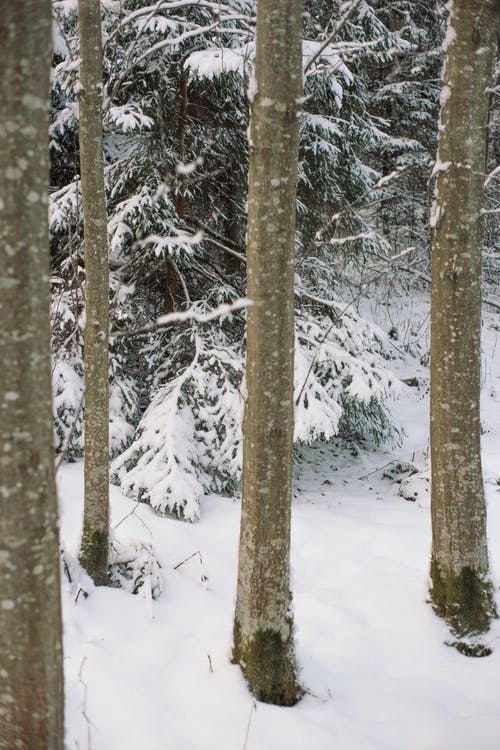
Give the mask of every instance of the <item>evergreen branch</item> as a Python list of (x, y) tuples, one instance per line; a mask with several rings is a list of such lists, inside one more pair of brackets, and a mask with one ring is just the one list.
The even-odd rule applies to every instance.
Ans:
[[(229, 5), (218, 3), (210, 2), (206, 0), (179, 0), (170, 2), (169, 0), (161, 0), (154, 6), (149, 6), (138, 9), (128, 14), (108, 37), (108, 41), (112, 40), (114, 36), (122, 30), (124, 26), (139, 19), (143, 16), (149, 15), (151, 19), (159, 10), (176, 10), (194, 6), (215, 11), (220, 13), (221, 9), (230, 13), (232, 9)], [(255, 22), (255, 17), (243, 15), (241, 17)]]
[(336, 24), (332, 32), (307, 63), (304, 69), (303, 75), (306, 76), (308, 71), (329, 45), (333, 41), (346, 22), (362, 2), (362, 0), (353, 0), (353, 1), (343, 15)]
[(83, 406), (84, 398), (84, 393), (82, 393), (77, 409), (74, 415), (70, 429), (67, 435), (60, 453), (55, 463), (55, 472), (57, 473), (63, 461), (67, 451), (71, 443), (72, 438), (76, 428), (81, 411)]
[[(385, 274), (385, 270), (380, 272), (363, 284), (361, 289), (357, 295), (342, 309), (338, 311), (323, 335), (319, 340), (305, 378), (295, 402), (297, 408), (303, 394), (317, 360), (318, 355), (321, 347), (336, 324), (341, 320), (343, 316), (361, 297), (365, 292), (367, 286), (375, 281)], [(316, 298), (312, 295), (308, 294), (306, 290), (301, 289), (300, 291), (314, 300), (321, 304), (330, 308), (339, 308), (339, 304), (333, 301), (325, 300), (321, 300), (321, 298)], [(406, 249), (389, 260), (397, 259), (409, 251)]]

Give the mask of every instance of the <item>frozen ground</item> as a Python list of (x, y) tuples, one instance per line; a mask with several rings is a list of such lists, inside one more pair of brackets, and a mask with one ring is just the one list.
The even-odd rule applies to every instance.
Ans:
[[(95, 588), (70, 564), (73, 582), (63, 579), (68, 750), (341, 750), (498, 750), (500, 743), (500, 624), (497, 620), (487, 638), (494, 654), (484, 659), (467, 658), (445, 644), (449, 633), (426, 602), (430, 541), (429, 499), (425, 474), (408, 481), (403, 491), (416, 500), (408, 502), (397, 493), (401, 486), (385, 475), (400, 461), (412, 462), (420, 469), (427, 467), (427, 369), (411, 356), (392, 363), (402, 378), (419, 377), (421, 387), (405, 387), (393, 410), (408, 433), (402, 448), (368, 453), (354, 446), (324, 445), (302, 450), (296, 464), (292, 560), (297, 654), (306, 695), (292, 710), (254, 703), (237, 667), (230, 664), (231, 631), (236, 579), (239, 502), (212, 496), (205, 499), (199, 524), (189, 525), (155, 516), (146, 505), (137, 506), (112, 486), (112, 522), (121, 541), (140, 540), (155, 545), (165, 590), (158, 600), (117, 589)], [(500, 579), (500, 327), (487, 312), (484, 327), (483, 380), (483, 460), (488, 503), (490, 552), (495, 581)], [(63, 465), (59, 480), (63, 543), (68, 556), (76, 554), (81, 522), (83, 480), (82, 464)], [(396, 344), (399, 348), (426, 334), (424, 322), (412, 331), (405, 327)], [(90, 595), (77, 594), (80, 584)], [(387, 329), (388, 321), (376, 320)]]

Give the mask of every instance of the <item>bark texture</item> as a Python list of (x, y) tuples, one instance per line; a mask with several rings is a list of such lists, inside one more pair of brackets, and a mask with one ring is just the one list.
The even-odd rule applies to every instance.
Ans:
[(248, 220), (248, 295), (254, 302), (248, 313), (247, 354), (247, 397), (243, 429), (243, 491), (237, 597), (234, 627), (234, 660), (240, 664), (252, 691), (258, 700), (281, 705), (292, 705), (300, 698), (295, 669), (289, 574), (293, 419), (294, 279), (295, 210), (298, 140), (297, 101), (302, 93), (302, 58), (301, 54), (302, 0), (257, 0), (257, 52), (255, 78), (250, 90), (253, 97), (251, 115)]
[(62, 634), (59, 571), (59, 547), (54, 466), (49, 317), (49, 268), (47, 206), (49, 180), (48, 155), (49, 74), (51, 58), (51, 9), (49, 0), (6, 0), (0, 15), (0, 434), (0, 750), (63, 750), (63, 715)]
[(432, 239), (431, 378), (432, 542), (431, 595), (436, 611), (448, 621), (454, 633), (459, 636), (483, 632), (488, 629), (494, 606), (488, 575), (486, 512), (480, 457), (480, 359), (482, 210), (488, 114), (488, 88), (495, 52), (499, 13), (497, 0), (455, 0), (449, 6), (450, 14), (445, 43), (446, 58), (441, 103), (438, 156), (434, 171), (436, 175), (436, 195), (431, 215)]
[(85, 426), (85, 501), (83, 534), (80, 557), (82, 563), (97, 585), (106, 583), (108, 579), (109, 517), (109, 379), (108, 352), (109, 320), (109, 281), (102, 127), (102, 53), (100, 7), (100, 0), (78, 0), (81, 63), (80, 78), (82, 89), (79, 100), (79, 123), (80, 165), (84, 218), (86, 322), (84, 336)]

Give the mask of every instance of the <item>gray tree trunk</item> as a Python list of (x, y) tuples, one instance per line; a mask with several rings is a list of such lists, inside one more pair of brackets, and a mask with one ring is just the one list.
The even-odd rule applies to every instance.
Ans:
[(480, 358), (482, 209), (488, 114), (488, 88), (495, 52), (499, 16), (497, 0), (453, 0), (445, 43), (446, 57), (442, 95), (436, 173), (436, 195), (432, 211), (431, 401), (432, 525), (431, 597), (437, 612), (448, 621), (455, 635), (462, 636), (487, 631), (494, 608), (489, 579), (486, 528), (486, 510), (482, 478), (480, 451)]
[(58, 530), (54, 465), (49, 316), (49, 265), (47, 207), (49, 179), (48, 148), (49, 73), (51, 58), (51, 9), (49, 0), (6, 0), (0, 15), (0, 445), (0, 750), (63, 750), (63, 682)]
[(243, 429), (243, 491), (237, 597), (234, 625), (234, 660), (240, 664), (251, 689), (258, 700), (283, 705), (293, 705), (301, 695), (296, 680), (289, 576), (293, 415), (294, 275), (295, 209), (298, 144), (297, 102), (302, 92), (302, 57), (301, 52), (302, 0), (257, 0), (257, 29), (256, 88), (251, 111), (249, 195), (248, 212), (248, 295), (254, 302), (248, 313), (247, 352), (247, 397)]
[(80, 171), (82, 186), (84, 221), (86, 321), (84, 335), (85, 427), (85, 501), (83, 534), (80, 557), (82, 563), (97, 585), (104, 585), (108, 579), (109, 522), (109, 383), (108, 347), (109, 329), (109, 281), (102, 125), (102, 53), (100, 7), (100, 0), (78, 0), (81, 63), (80, 78), (82, 89), (79, 99), (79, 114)]

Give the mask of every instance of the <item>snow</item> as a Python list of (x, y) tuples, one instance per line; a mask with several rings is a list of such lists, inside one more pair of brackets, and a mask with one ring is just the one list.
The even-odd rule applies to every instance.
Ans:
[(434, 164), (430, 177), (431, 180), (433, 178), (441, 172), (445, 172), (452, 166), (452, 162), (450, 161), (443, 162), (437, 159)]
[(249, 64), (254, 55), (254, 42), (237, 49), (217, 47), (200, 50), (191, 53), (187, 58), (184, 64), (184, 68), (189, 71), (190, 76), (194, 77), (212, 79), (225, 73), (235, 72), (243, 76), (248, 70)]
[(455, 41), (457, 36), (455, 30), (453, 26), (454, 14), (454, 4), (453, 0), (449, 0), (446, 4), (446, 9), (449, 15), (448, 23), (443, 41), (442, 47), (444, 52), (446, 53), (450, 46)]
[(443, 209), (437, 200), (434, 200), (431, 207), (430, 214), (429, 223), (431, 228), (434, 229), (437, 227), (440, 221), (443, 216)]
[(258, 92), (258, 86), (254, 71), (252, 71), (249, 82), (247, 92), (247, 97), (250, 103), (252, 103), (254, 99)]
[[(471, 750), (497, 750), (500, 733), (500, 624), (497, 620), (485, 640), (493, 649), (493, 655), (480, 659), (467, 658), (445, 644), (450, 634), (426, 602), (430, 545), (430, 516), (428, 492), (428, 369), (409, 354), (390, 363), (401, 378), (418, 380), (419, 387), (404, 386), (395, 408), (408, 434), (402, 447), (369, 452), (353, 442), (332, 441), (301, 449), (296, 456), (292, 532), (292, 577), (297, 657), (306, 694), (297, 706), (288, 709), (254, 703), (239, 670), (229, 662), (236, 576), (240, 505), (238, 499), (204, 496), (200, 522), (188, 524), (155, 515), (149, 506), (128, 500), (117, 487), (111, 487), (111, 512), (114, 542), (121, 553), (141, 549), (153, 574), (162, 578), (163, 594), (152, 600), (154, 578), (134, 596), (125, 589), (95, 588), (75, 562), (82, 519), (83, 464), (64, 464), (59, 473), (62, 539), (72, 583), (63, 573), (68, 750), (165, 750), (244, 750), (401, 750)], [(498, 321), (486, 312), (483, 330), (483, 462), (488, 509), (490, 556), (497, 579), (500, 568), (500, 469), (498, 463), (500, 424), (500, 354)], [(397, 307), (414, 301), (395, 300), (391, 318), (403, 330)], [(425, 321), (429, 309), (423, 301), (413, 308)], [(426, 346), (420, 331), (407, 348)], [(409, 477), (407, 467), (414, 466), (417, 472)], [(373, 316), (382, 328), (386, 321)]]

